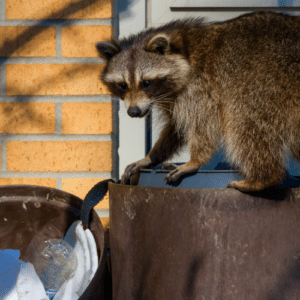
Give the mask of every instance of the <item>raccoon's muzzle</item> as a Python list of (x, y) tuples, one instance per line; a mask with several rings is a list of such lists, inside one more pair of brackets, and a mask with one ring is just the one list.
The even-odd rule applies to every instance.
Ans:
[(138, 118), (144, 117), (147, 113), (148, 115), (149, 109), (146, 109), (146, 110), (142, 112), (142, 110), (137, 106), (132, 106), (128, 108), (127, 112), (129, 116), (134, 118), (136, 117), (140, 117)]

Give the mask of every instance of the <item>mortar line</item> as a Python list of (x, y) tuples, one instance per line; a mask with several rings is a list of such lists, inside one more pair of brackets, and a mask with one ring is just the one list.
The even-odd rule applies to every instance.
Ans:
[(6, 0), (1, 0), (0, 3), (0, 19), (1, 21), (5, 21), (6, 19)]
[(6, 96), (6, 68), (5, 64), (1, 64), (0, 62), (0, 97), (5, 96)]
[(56, 103), (55, 106), (55, 133), (61, 135), (62, 133), (62, 104), (60, 103)]
[(104, 64), (105, 62), (101, 58), (95, 57), (74, 58), (58, 57), (10, 57), (9, 59), (5, 58), (0, 58), (0, 64), (4, 65), (9, 64), (61, 64)]
[[(2, 4), (2, 1), (6, 2), (2, 0), (0, 3), (0, 8), (4, 5), (4, 14), (4, 18), (0, 19), (0, 26), (59, 26), (84, 26), (88, 25), (105, 26), (112, 26), (112, 20), (111, 18), (103, 19), (91, 19), (81, 20), (77, 19), (67, 20), (26, 20), (10, 19), (6, 19), (5, 16), (5, 4), (6, 3)], [(3, 14), (3, 12), (1, 12), (0, 11), (0, 15), (1, 17), (1, 13)]]
[[(77, 102), (87, 102), (106, 103), (114, 101), (120, 101), (117, 99), (113, 99), (111, 95), (98, 95), (90, 96), (92, 95), (80, 96), (71, 96), (67, 95), (63, 96), (57, 96), (55, 95), (51, 96), (47, 95), (43, 96), (12, 96), (2, 95), (4, 96), (0, 96), (0, 103), (3, 102), (47, 102), (56, 103)], [(4, 84), (5, 82), (5, 76), (3, 76), (4, 78)], [(1, 68), (0, 71), (1, 73)]]
[(7, 170), (7, 142), (4, 140), (1, 141), (1, 175), (2, 173), (2, 172), (6, 172)]
[(62, 27), (60, 26), (56, 26), (56, 57), (57, 57), (61, 58), (62, 56), (61, 40), (62, 36)]
[(93, 142), (111, 142), (112, 138), (111, 134), (93, 134), (89, 135), (85, 134), (76, 134), (72, 135), (70, 134), (62, 135), (55, 133), (53, 134), (0, 134), (0, 142), (1, 140), (12, 141), (32, 141), (34, 142), (39, 141), (37, 142), (43, 141), (48, 142), (63, 141), (61, 142), (70, 141)]
[(56, 178), (56, 189), (62, 190), (62, 179), (63, 178), (60, 177)]
[[(1, 169), (1, 178), (111, 178), (111, 172), (99, 172), (81, 171), (75, 172), (77, 171), (71, 172), (39, 172), (35, 171), (23, 172), (8, 171), (6, 170), (2, 171)], [(6, 158), (6, 152), (5, 154), (5, 160)], [(2, 153), (2, 148), (1, 150), (1, 155)]]

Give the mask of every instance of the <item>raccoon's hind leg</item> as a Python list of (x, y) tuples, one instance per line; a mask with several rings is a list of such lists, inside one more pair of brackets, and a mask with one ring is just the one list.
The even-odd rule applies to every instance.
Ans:
[(237, 166), (246, 179), (242, 181), (234, 181), (229, 183), (227, 187), (235, 188), (244, 192), (251, 192), (260, 191), (278, 184), (282, 181), (286, 173), (284, 162), (284, 151), (282, 143), (278, 137), (276, 138), (267, 132), (254, 135), (255, 129), (250, 133), (248, 128), (248, 132), (240, 129), (240, 134), (235, 136), (231, 136), (230, 140), (231, 144), (227, 143), (227, 147), (229, 147), (229, 156), (232, 160), (234, 165)]

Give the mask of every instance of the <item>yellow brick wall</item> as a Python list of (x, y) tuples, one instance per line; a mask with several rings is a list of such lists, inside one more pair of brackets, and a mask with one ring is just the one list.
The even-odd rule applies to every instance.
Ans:
[[(97, 55), (95, 44), (99, 41), (110, 39), (113, 33), (112, 0), (5, 0), (5, 11), (0, 14), (0, 92), (0, 185), (26, 184), (39, 185), (61, 189), (83, 199), (89, 190), (100, 180), (114, 176), (114, 130), (113, 126), (114, 110), (111, 97), (99, 78), (104, 63)], [(108, 195), (96, 208), (103, 220), (108, 223)]]

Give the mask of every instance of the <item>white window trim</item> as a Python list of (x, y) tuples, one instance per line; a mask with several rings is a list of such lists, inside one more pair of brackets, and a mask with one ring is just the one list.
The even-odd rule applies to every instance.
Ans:
[[(145, 157), (145, 118), (142, 119), (129, 117), (126, 111), (123, 101), (120, 101), (119, 110), (119, 148), (118, 152), (119, 156), (119, 177), (123, 174), (126, 166), (136, 161)], [(126, 2), (126, 10), (122, 8), (119, 0), (119, 38), (128, 37), (129, 35), (137, 33), (145, 29), (146, 25), (146, 0), (136, 0), (132, 1), (123, 1), (123, 5)]]
[(294, 0), (292, 1), (286, 0), (243, 0), (244, 1), (236, 0), (183, 0), (170, 0), (170, 8), (193, 8), (197, 7), (206, 8), (217, 7), (215, 8), (222, 7), (229, 7), (233, 8), (238, 7), (242, 8), (245, 7), (279, 7), (277, 8), (286, 7), (295, 7), (300, 6), (300, 0)]

